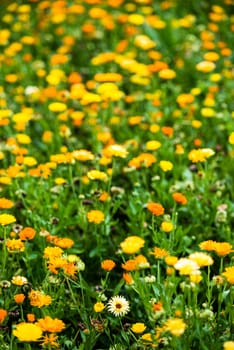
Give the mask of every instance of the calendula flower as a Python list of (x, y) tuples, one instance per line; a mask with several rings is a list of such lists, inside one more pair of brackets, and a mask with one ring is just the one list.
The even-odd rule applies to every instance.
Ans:
[(66, 110), (67, 108), (66, 104), (59, 102), (54, 102), (50, 104), (49, 105), (48, 107), (50, 111), (57, 112), (62, 112)]
[(159, 203), (151, 202), (147, 204), (147, 208), (153, 215), (158, 216), (163, 215), (164, 213), (164, 207)]
[(106, 156), (112, 157), (127, 158), (125, 157), (129, 154), (128, 153), (124, 147), (124, 146), (118, 144), (114, 144), (109, 146), (105, 149), (105, 152), (104, 152)]
[(19, 304), (23, 303), (23, 302), (25, 299), (25, 295), (21, 293), (22, 294), (18, 294), (14, 295), (14, 299), (17, 304)]
[(0, 214), (0, 225), (4, 226), (15, 222), (16, 220), (16, 219), (13, 215), (7, 214)]
[(234, 341), (226, 341), (223, 345), (223, 349), (226, 350), (234, 350)]
[(230, 284), (234, 284), (234, 266), (230, 266), (232, 267), (227, 267), (225, 268), (225, 272), (222, 273), (222, 275), (224, 275), (226, 279)]
[(167, 161), (163, 160), (159, 162), (159, 167), (165, 172), (169, 171), (173, 169), (173, 164), (169, 161)]
[(57, 348), (59, 347), (59, 343), (56, 341), (58, 338), (59, 337), (52, 333), (50, 334), (46, 334), (46, 335), (42, 337), (42, 344), (41, 344), (43, 347), (49, 345), (47, 346)]
[(203, 250), (209, 251), (213, 251), (215, 248), (215, 246), (216, 242), (212, 240), (206, 240), (208, 241), (204, 241), (199, 244), (199, 247)]
[(168, 233), (172, 231), (174, 227), (173, 226), (172, 222), (164, 221), (163, 221), (161, 225), (162, 232), (163, 231)]
[(98, 302), (94, 304), (94, 310), (97, 314), (98, 313), (103, 311), (105, 307), (104, 303), (100, 302)]
[(105, 217), (104, 218), (104, 213), (102, 211), (98, 210), (92, 210), (87, 213), (87, 218), (90, 223), (100, 224), (100, 223), (104, 221)]
[(108, 177), (107, 174), (101, 171), (97, 170), (90, 170), (87, 174), (88, 178), (91, 180), (96, 180), (107, 181)]
[(133, 254), (140, 250), (144, 245), (145, 241), (141, 237), (137, 236), (128, 236), (124, 241), (120, 243), (120, 246), (123, 252), (127, 254)]
[(16, 329), (13, 330), (13, 335), (23, 342), (31, 342), (38, 341), (42, 336), (42, 331), (40, 327), (35, 324), (31, 323), (22, 322), (22, 323), (16, 325)]
[(26, 277), (22, 276), (13, 276), (12, 280), (11, 281), (12, 283), (18, 286), (22, 286), (28, 283), (28, 281)]
[(13, 207), (14, 205), (14, 203), (10, 200), (6, 198), (2, 197), (1, 199), (0, 197), (0, 209), (8, 209)]
[(7, 310), (3, 309), (0, 309), (0, 324), (2, 324), (5, 319), (6, 318), (8, 313)]
[(44, 306), (50, 305), (52, 301), (52, 300), (50, 296), (45, 294), (42, 292), (35, 290), (31, 290), (29, 294), (28, 293), (28, 297), (30, 301), (30, 305), (35, 306), (40, 308)]
[(146, 328), (146, 327), (144, 323), (139, 323), (141, 322), (137, 323), (136, 323), (132, 325), (131, 330), (135, 333), (140, 334), (144, 332)]
[(165, 257), (170, 253), (164, 249), (158, 247), (154, 247), (151, 253), (151, 254), (155, 256), (155, 258), (156, 258), (160, 259)]
[(175, 263), (174, 268), (177, 270), (179, 270), (179, 273), (182, 275), (189, 275), (193, 272), (197, 270), (199, 270), (199, 266), (195, 261), (185, 258), (181, 258)]
[(230, 243), (226, 242), (215, 242), (214, 245), (213, 249), (216, 253), (217, 254), (220, 256), (224, 256), (228, 254), (233, 251), (232, 249), (232, 245)]
[(122, 296), (114, 296), (108, 301), (107, 306), (108, 311), (115, 315), (116, 316), (122, 316), (126, 315), (129, 311), (130, 309), (129, 302)]
[(172, 319), (168, 319), (164, 325), (165, 330), (170, 332), (172, 335), (177, 337), (181, 336), (184, 332), (186, 328), (186, 324), (185, 323), (182, 319), (178, 318), (170, 318)]
[(160, 78), (166, 80), (174, 79), (176, 76), (176, 72), (174, 70), (167, 68), (165, 69), (160, 70), (159, 75)]
[(182, 205), (188, 204), (187, 203), (187, 199), (182, 193), (178, 192), (174, 192), (172, 195), (173, 199), (178, 203)]
[(63, 321), (59, 319), (56, 318), (54, 319), (48, 316), (44, 316), (46, 317), (39, 319), (36, 325), (40, 327), (42, 331), (46, 332), (55, 333), (61, 332), (65, 327), (65, 325)]
[(25, 247), (24, 242), (23, 242), (19, 239), (8, 239), (6, 243), (7, 250), (11, 253), (23, 252), (25, 249)]
[(116, 265), (114, 261), (109, 259), (110, 260), (105, 260), (101, 262), (101, 265), (102, 269), (106, 270), (107, 271), (111, 271)]
[(214, 259), (213, 261), (212, 257), (205, 253), (201, 252), (194, 252), (196, 253), (192, 253), (189, 255), (189, 259), (194, 261), (200, 266), (198, 267), (208, 266), (212, 265), (214, 263)]
[(25, 227), (25, 228), (21, 230), (19, 234), (19, 238), (23, 241), (27, 240), (31, 240), (35, 237), (36, 233), (36, 232), (33, 228), (29, 227)]

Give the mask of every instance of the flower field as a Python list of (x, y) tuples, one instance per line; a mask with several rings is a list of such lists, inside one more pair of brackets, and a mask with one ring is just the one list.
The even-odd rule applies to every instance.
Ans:
[(146, 349), (187, 350), (234, 350), (234, 345), (234, 141), (234, 90), (233, 80), (234, 0), (189, 0), (27, 0), (4, 1), (0, 6), (0, 268), (0, 350), (52, 350), (142, 350)]

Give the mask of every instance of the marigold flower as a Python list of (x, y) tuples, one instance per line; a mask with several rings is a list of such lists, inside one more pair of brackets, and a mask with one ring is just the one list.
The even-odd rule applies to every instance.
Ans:
[(12, 283), (18, 286), (22, 286), (28, 283), (28, 281), (26, 277), (22, 276), (13, 276), (12, 280), (11, 281)]
[(172, 335), (177, 337), (181, 336), (184, 332), (186, 328), (186, 325), (182, 319), (178, 318), (171, 318), (166, 321), (164, 325), (165, 330), (170, 332)]
[(11, 253), (22, 252), (25, 250), (25, 246), (23, 242), (19, 239), (8, 239), (6, 243), (7, 250)]
[(206, 240), (208, 241), (204, 241), (199, 244), (199, 247), (203, 250), (209, 251), (213, 251), (215, 248), (215, 246), (216, 242), (212, 240)]
[(25, 342), (32, 342), (37, 341), (41, 338), (42, 334), (42, 331), (40, 327), (32, 323), (29, 323), (23, 322), (21, 323), (16, 325), (16, 329), (13, 330), (13, 335), (17, 337), (20, 341)]
[(114, 261), (112, 260), (105, 260), (101, 262), (101, 265), (102, 269), (106, 270), (107, 271), (111, 271), (116, 265)]
[(166, 80), (174, 79), (176, 76), (176, 74), (174, 70), (167, 68), (165, 69), (160, 70), (159, 75), (160, 78)]
[(19, 238), (23, 241), (27, 240), (31, 240), (35, 237), (36, 233), (36, 232), (33, 228), (29, 227), (25, 227), (24, 229), (20, 231), (19, 236)]
[(15, 222), (16, 220), (16, 219), (13, 215), (7, 214), (0, 214), (0, 225), (4, 226)]
[(225, 350), (234, 350), (234, 341), (226, 341), (225, 343), (224, 341), (223, 348)]
[(196, 253), (192, 253), (189, 255), (189, 259), (196, 262), (199, 266), (200, 267), (213, 265), (214, 261), (211, 256), (207, 255), (206, 253), (200, 252), (194, 252)]
[(156, 258), (160, 259), (165, 257), (170, 253), (167, 250), (157, 247), (154, 247), (151, 253), (151, 254), (155, 256), (155, 258)]
[(35, 315), (30, 313), (29, 313), (25, 316), (27, 317), (27, 321), (30, 322), (34, 322), (35, 320)]
[(23, 302), (25, 299), (25, 295), (21, 293), (22, 294), (18, 294), (14, 295), (14, 299), (17, 304), (19, 304), (23, 303)]
[(87, 175), (90, 180), (97, 180), (106, 181), (108, 178), (106, 173), (98, 170), (92, 170), (88, 172)]
[(172, 231), (173, 229), (174, 228), (172, 223), (171, 222), (163, 221), (161, 225), (162, 232), (163, 231), (168, 233)]
[(189, 275), (194, 272), (194, 271), (199, 270), (199, 265), (194, 261), (187, 258), (182, 258), (178, 260), (174, 266), (175, 269), (178, 270), (181, 275)]
[(116, 316), (122, 316), (126, 315), (129, 311), (130, 309), (129, 302), (122, 296), (114, 296), (108, 301), (107, 306), (108, 311), (115, 315)]
[(5, 319), (6, 318), (8, 313), (7, 310), (3, 309), (0, 309), (0, 324), (2, 324)]
[(46, 332), (55, 333), (61, 332), (65, 327), (65, 325), (63, 321), (59, 319), (56, 318), (54, 319), (48, 316), (44, 316), (46, 317), (39, 319), (36, 325), (40, 327), (42, 331)]
[(97, 313), (102, 312), (104, 310), (105, 306), (102, 302), (98, 302), (94, 304), (94, 311)]
[(232, 267), (227, 267), (225, 268), (225, 272), (222, 273), (222, 275), (224, 275), (226, 279), (230, 284), (234, 284), (234, 266), (230, 266)]
[(52, 301), (51, 297), (48, 295), (46, 295), (42, 292), (35, 290), (31, 290), (28, 296), (28, 297), (30, 301), (30, 305), (35, 306), (40, 308), (44, 306), (50, 305)]
[(213, 249), (216, 253), (217, 254), (220, 256), (224, 256), (228, 254), (233, 251), (232, 249), (232, 245), (230, 243), (226, 242), (215, 242), (214, 245), (214, 249)]
[(173, 199), (178, 203), (182, 205), (188, 204), (187, 203), (187, 199), (182, 193), (178, 192), (174, 192), (172, 195)]
[(102, 211), (98, 210), (92, 210), (87, 213), (87, 218), (90, 223), (100, 224), (100, 223), (104, 221), (105, 217), (104, 218), (104, 213)]
[(144, 245), (145, 241), (141, 237), (137, 236), (130, 236), (125, 239), (125, 240), (120, 243), (120, 246), (123, 252), (127, 254), (133, 254), (140, 250)]
[(54, 103), (50, 103), (48, 107), (49, 110), (55, 112), (62, 112), (66, 110), (67, 108), (66, 104), (59, 102), (52, 102)]
[(163, 160), (159, 162), (159, 167), (165, 172), (169, 171), (173, 169), (173, 164), (169, 161), (167, 161)]
[(2, 197), (1, 199), (0, 197), (0, 209), (8, 209), (13, 207), (14, 205), (14, 203), (10, 200), (6, 198)]
[(146, 327), (144, 323), (139, 323), (141, 322), (137, 323), (136, 323), (132, 325), (131, 330), (135, 333), (140, 334), (144, 332), (146, 328)]
[(57, 348), (59, 347), (59, 343), (55, 341), (58, 339), (58, 336), (57, 336), (52, 333), (53, 334), (46, 334), (46, 335), (42, 337), (42, 344), (40, 345), (44, 346), (49, 345), (51, 347)]
[(164, 210), (163, 206), (159, 203), (152, 202), (147, 204), (147, 209), (154, 215), (159, 216), (164, 214)]

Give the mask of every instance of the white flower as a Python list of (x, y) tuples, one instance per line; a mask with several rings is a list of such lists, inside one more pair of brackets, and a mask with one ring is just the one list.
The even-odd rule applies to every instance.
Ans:
[(116, 316), (123, 316), (127, 314), (130, 309), (129, 304), (129, 302), (122, 296), (114, 296), (108, 301), (107, 306), (108, 311), (112, 313)]

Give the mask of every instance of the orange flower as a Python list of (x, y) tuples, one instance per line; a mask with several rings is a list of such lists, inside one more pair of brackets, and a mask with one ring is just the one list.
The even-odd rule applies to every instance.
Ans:
[(35, 324), (38, 326), (42, 329), (42, 331), (48, 332), (55, 333), (61, 332), (65, 327), (65, 325), (63, 321), (56, 318), (54, 319), (50, 318), (52, 317), (47, 316), (43, 318), (38, 320), (39, 321)]
[(159, 203), (156, 203), (152, 202), (147, 204), (147, 208), (153, 215), (158, 216), (162, 215), (164, 214), (164, 210), (163, 206)]
[(231, 267), (227, 267), (225, 268), (225, 272), (223, 272), (223, 274), (226, 278), (227, 280), (230, 284), (234, 284), (234, 266), (229, 266)]
[(224, 256), (228, 254), (233, 251), (232, 249), (232, 245), (227, 242), (215, 242), (214, 247), (213, 251), (214, 250), (219, 256)]
[(209, 251), (213, 251), (215, 248), (215, 246), (216, 242), (212, 240), (206, 240), (208, 241), (204, 241), (199, 244), (199, 247), (203, 250)]
[(114, 261), (112, 260), (106, 260), (102, 261), (101, 265), (102, 269), (103, 269), (107, 271), (111, 271), (116, 265)]
[(8, 209), (13, 207), (14, 203), (10, 200), (3, 197), (4, 198), (0, 198), (0, 209)]
[(0, 324), (2, 324), (5, 319), (6, 318), (8, 313), (7, 312), (5, 309), (0, 309)]
[(35, 320), (35, 315), (33, 314), (27, 314), (26, 317), (27, 317), (27, 321), (30, 322), (34, 322)]
[(174, 192), (172, 195), (174, 200), (178, 203), (183, 205), (187, 204), (187, 199), (182, 193), (178, 192)]
[(16, 294), (15, 296), (14, 294), (14, 299), (17, 304), (19, 304), (23, 303), (23, 302), (25, 299), (25, 295), (23, 294)]
[(25, 227), (24, 229), (20, 231), (19, 236), (19, 238), (23, 241), (28, 240), (32, 240), (34, 237), (36, 233), (36, 232), (33, 228), (29, 227)]

